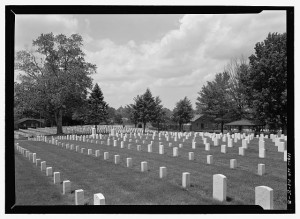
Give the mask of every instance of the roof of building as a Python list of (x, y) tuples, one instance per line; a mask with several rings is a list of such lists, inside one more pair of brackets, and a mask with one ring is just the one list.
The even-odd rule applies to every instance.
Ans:
[(28, 120), (35, 120), (42, 123), (44, 122), (44, 119), (40, 119), (28, 118), (23, 118), (18, 120), (14, 123), (18, 124)]
[(205, 114), (198, 114), (196, 115), (189, 121), (193, 122), (197, 120), (203, 116)]
[(262, 123), (258, 122), (251, 121), (246, 119), (241, 119), (243, 120), (232, 121), (234, 122), (227, 123), (224, 125), (231, 126), (250, 126), (263, 125)]

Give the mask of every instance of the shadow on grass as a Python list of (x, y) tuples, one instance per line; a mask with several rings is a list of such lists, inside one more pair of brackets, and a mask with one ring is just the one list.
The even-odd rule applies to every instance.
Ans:
[(226, 200), (228, 202), (234, 201), (233, 200), (233, 198), (232, 197), (228, 197), (227, 195)]

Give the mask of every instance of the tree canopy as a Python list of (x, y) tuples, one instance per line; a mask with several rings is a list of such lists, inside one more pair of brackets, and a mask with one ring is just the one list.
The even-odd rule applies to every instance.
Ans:
[(277, 33), (269, 33), (266, 39), (262, 42), (258, 42), (255, 46), (255, 53), (249, 57), (250, 63), (250, 71), (242, 80), (247, 90), (247, 98), (254, 111), (254, 116), (270, 125), (270, 127), (277, 128), (281, 127), (284, 132), (286, 132), (287, 122), (287, 47), (286, 43), (287, 43), (286, 33), (281, 34)]
[(138, 120), (138, 121), (143, 123), (143, 128), (145, 133), (146, 123), (153, 121), (154, 121), (155, 117), (155, 115), (156, 105), (155, 100), (149, 88), (147, 88), (145, 93), (143, 95), (139, 95), (135, 98), (134, 99), (135, 103), (133, 106), (137, 116)]
[(193, 117), (193, 110), (191, 102), (187, 97), (184, 97), (184, 99), (178, 101), (173, 111), (173, 120), (179, 124), (179, 131), (183, 130), (182, 129), (182, 125), (185, 123), (188, 123)]
[(232, 118), (233, 108), (234, 108), (233, 99), (229, 93), (229, 81), (230, 77), (227, 72), (223, 72), (216, 75), (214, 81), (210, 82), (207, 82), (207, 85), (204, 85), (199, 93), (196, 104), (197, 109), (198, 113), (203, 113), (221, 122), (221, 132), (223, 132), (223, 126), (224, 122), (229, 120)]
[(22, 82), (15, 84), (16, 96), (17, 101), (26, 108), (30, 108), (47, 113), (54, 116), (57, 126), (57, 134), (62, 134), (62, 115), (67, 109), (76, 108), (83, 104), (88, 91), (92, 86), (92, 79), (90, 75), (96, 72), (96, 66), (85, 61), (84, 57), (85, 55), (82, 50), (83, 40), (81, 36), (77, 34), (72, 34), (69, 38), (62, 34), (56, 35), (50, 33), (46, 34), (41, 34), (37, 39), (33, 41), (33, 51), (24, 50), (16, 52), (15, 65), (15, 69), (21, 72), (18, 79)]
[(95, 125), (100, 123), (101, 122), (106, 122), (108, 118), (108, 104), (104, 101), (104, 97), (102, 92), (98, 84), (96, 83), (87, 101), (87, 116), (86, 118), (88, 123), (94, 123)]

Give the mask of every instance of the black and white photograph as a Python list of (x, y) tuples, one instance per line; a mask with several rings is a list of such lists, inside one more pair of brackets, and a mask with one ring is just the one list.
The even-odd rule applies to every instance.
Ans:
[(161, 6), (157, 5), (139, 6), (106, 5), (84, 6), (6, 5), (6, 127), (5, 161), (6, 183), (6, 213), (61, 213), (86, 213), (86, 208), (95, 213), (205, 213), (295, 213), (294, 98), (294, 6), (280, 6), (257, 7), (253, 6)]

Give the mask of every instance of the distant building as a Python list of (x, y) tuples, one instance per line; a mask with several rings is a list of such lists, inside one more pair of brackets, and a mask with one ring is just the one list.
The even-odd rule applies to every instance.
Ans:
[(204, 114), (198, 114), (193, 117), (190, 122), (191, 126), (190, 127), (190, 131), (201, 131), (214, 130), (216, 128), (216, 124), (212, 118)]
[(261, 122), (256, 121), (252, 121), (245, 119), (241, 119), (243, 120), (232, 121), (234, 122), (227, 123), (224, 125), (228, 127), (230, 131), (237, 132), (247, 132), (258, 131), (264, 128), (265, 126), (265, 124)]
[(44, 127), (44, 120), (42, 119), (26, 118), (21, 119), (17, 120), (14, 124), (14, 129), (21, 129), (19, 128), (24, 129), (31, 128)]

